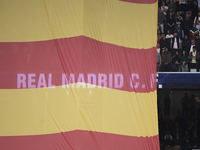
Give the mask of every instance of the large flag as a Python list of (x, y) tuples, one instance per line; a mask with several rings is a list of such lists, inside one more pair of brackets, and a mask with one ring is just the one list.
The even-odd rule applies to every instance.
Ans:
[(156, 46), (157, 12), (157, 0), (1, 0), (0, 5), (0, 127), (0, 150), (7, 150), (119, 150), (155, 150), (159, 148), (157, 113), (156, 72)]

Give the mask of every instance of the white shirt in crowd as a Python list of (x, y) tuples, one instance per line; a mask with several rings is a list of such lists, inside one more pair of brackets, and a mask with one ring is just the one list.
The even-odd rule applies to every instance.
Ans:
[(166, 39), (172, 39), (174, 36), (171, 34), (167, 34), (166, 37)]
[(161, 54), (160, 53), (160, 48), (157, 48), (157, 53)]
[(196, 25), (196, 20), (199, 20), (200, 22), (200, 17), (195, 17), (194, 20), (193, 24), (194, 22)]
[(173, 49), (178, 49), (178, 47), (177, 38), (174, 38), (174, 42)]
[(186, 4), (186, 0), (179, 0), (179, 4)]
[(161, 5), (161, 12), (163, 12), (165, 16), (166, 14), (167, 16), (167, 12), (164, 11), (164, 9), (165, 8), (167, 10), (168, 10), (168, 6), (164, 6), (164, 8), (162, 7)]
[[(172, 141), (173, 139), (173, 138), (170, 134), (169, 137)], [(166, 139), (166, 135), (165, 134), (164, 139)]]
[(191, 53), (193, 50), (193, 46), (194, 46), (196, 45), (191, 45), (190, 50)]
[[(192, 58), (192, 63), (196, 63), (196, 58)], [(195, 51), (192, 51), (192, 56), (196, 56), (196, 52), (197, 51), (193, 52)]]

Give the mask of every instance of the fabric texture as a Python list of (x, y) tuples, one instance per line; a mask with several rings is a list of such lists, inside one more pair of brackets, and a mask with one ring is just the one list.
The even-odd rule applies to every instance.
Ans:
[(101, 150), (113, 149), (118, 150), (124, 149), (129, 150), (142, 150), (159, 149), (157, 110), (156, 64), (156, 49), (157, 38), (156, 34), (157, 26), (157, 0), (151, 0), (67, 0), (2, 0), (0, 7), (1, 11), (0, 16), (0, 107), (0, 117), (1, 121), (0, 126), (0, 149), (5, 150)]

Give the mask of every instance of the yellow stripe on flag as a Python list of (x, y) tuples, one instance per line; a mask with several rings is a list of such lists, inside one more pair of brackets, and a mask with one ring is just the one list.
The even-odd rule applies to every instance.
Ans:
[(136, 48), (143, 48), (145, 49), (150, 48), (156, 45), (156, 35), (157, 9), (157, 2), (153, 4), (141, 4), (131, 3), (115, 0), (55, 0), (8, 0), (1, 0), (0, 10), (1, 8), (0, 19), (0, 42), (19, 42), (40, 41), (54, 39), (73, 37), (83, 35), (100, 41), (127, 47)]
[(158, 135), (157, 112), (157, 106), (156, 91), (149, 93), (137, 93), (105, 88), (99, 88), (97, 87), (93, 89), (73, 88), (75, 89), (62, 88), (62, 86), (58, 86), (55, 88), (27, 89), (0, 89), (0, 95), (1, 99), (0, 104), (1, 105), (0, 114), (1, 121), (0, 126), (0, 136), (10, 136), (33, 135), (38, 135), (71, 131), (76, 130), (81, 130), (94, 131), (124, 135), (142, 137)]

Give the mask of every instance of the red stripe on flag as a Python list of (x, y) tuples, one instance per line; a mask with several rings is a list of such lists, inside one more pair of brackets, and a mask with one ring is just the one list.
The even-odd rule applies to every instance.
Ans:
[(121, 1), (133, 3), (146, 4), (152, 4), (157, 2), (157, 0), (119, 0)]
[(105, 133), (87, 131), (75, 130), (77, 131), (72, 131), (64, 133), (51, 134), (47, 135), (22, 136), (18, 136), (0, 137), (0, 149), (5, 150), (58, 150), (56, 149), (63, 150), (72, 150), (70, 149), (77, 150), (105, 150), (109, 149), (120, 150), (159, 150), (159, 139), (158, 135), (151, 137), (136, 137), (120, 135)]
[[(35, 42), (4, 43), (0, 43), (1, 50), (0, 51), (0, 89), (17, 89), (17, 74), (21, 73), (26, 75), (26, 79), (28, 80), (28, 74), (35, 74), (35, 85), (37, 85), (40, 74), (44, 73), (47, 80), (49, 74), (52, 74), (52, 84), (57, 86), (62, 84), (62, 73), (69, 74), (76, 74), (75, 84), (79, 74), (83, 74), (85, 78), (85, 82), (87, 83), (87, 74), (95, 74), (98, 79), (98, 74), (105, 74), (109, 81), (109, 74), (112, 74), (113, 81), (111, 88), (117, 89), (114, 85), (114, 78), (115, 74), (121, 74), (124, 78), (123, 87), (118, 90), (141, 92), (148, 92), (156, 90), (156, 78), (152, 78), (152, 74), (155, 75), (156, 71), (156, 49), (155, 47), (148, 49), (136, 49), (119, 46), (113, 44), (105, 43), (83, 36), (54, 40)], [(130, 85), (130, 78), (132, 73), (134, 81), (132, 88)]]

